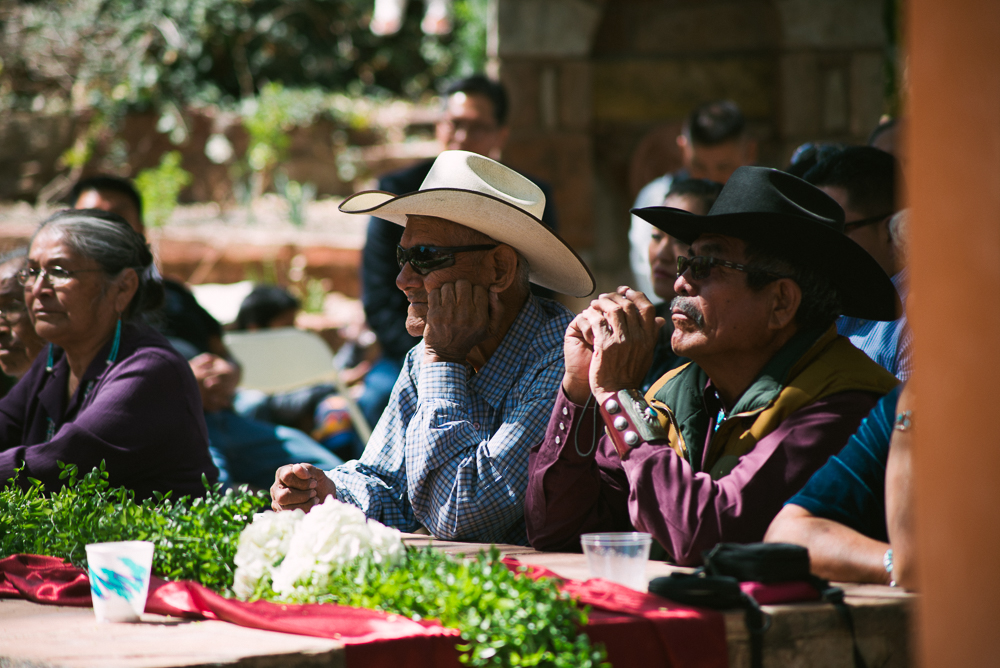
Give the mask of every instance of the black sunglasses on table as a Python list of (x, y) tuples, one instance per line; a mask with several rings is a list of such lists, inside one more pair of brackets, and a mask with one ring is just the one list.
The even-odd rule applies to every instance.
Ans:
[(400, 270), (408, 261), (416, 272), (422, 275), (426, 275), (435, 270), (452, 266), (455, 262), (455, 254), (462, 252), (492, 250), (499, 244), (483, 244), (479, 245), (473, 245), (449, 247), (441, 247), (420, 245), (405, 249), (397, 244), (396, 256)]
[(713, 267), (721, 266), (748, 273), (757, 272), (776, 278), (789, 278), (789, 277), (753, 267), (751, 266), (706, 256), (695, 256), (690, 258), (682, 256), (677, 256), (677, 277), (690, 270), (692, 277), (697, 280), (703, 280), (708, 278)]

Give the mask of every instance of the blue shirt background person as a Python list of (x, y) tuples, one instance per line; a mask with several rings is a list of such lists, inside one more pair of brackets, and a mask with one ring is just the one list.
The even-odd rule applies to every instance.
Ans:
[(896, 289), (903, 307), (903, 315), (895, 321), (875, 321), (849, 317), (842, 317), (836, 322), (838, 333), (849, 338), (853, 344), (864, 352), (874, 361), (904, 381), (908, 379), (912, 372), (912, 358), (913, 340), (905, 312), (906, 302), (908, 295), (908, 270), (904, 268), (891, 278)]
[(896, 415), (896, 406), (902, 388), (902, 384), (883, 397), (851, 437), (841, 452), (833, 457), (811, 477), (803, 489), (786, 503), (802, 507), (814, 516), (838, 522), (874, 540), (888, 542), (885, 497), (885, 482), (890, 440)]

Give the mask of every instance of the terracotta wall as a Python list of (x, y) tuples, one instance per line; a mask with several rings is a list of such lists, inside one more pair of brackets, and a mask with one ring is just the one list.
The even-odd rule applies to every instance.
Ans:
[(995, 666), (1000, 664), (1000, 606), (1000, 437), (995, 422), (1000, 382), (1000, 77), (1000, 4), (993, 0), (951, 1), (909, 0), (910, 101), (909, 175), (913, 213), (912, 288), (909, 306), (915, 339), (916, 427), (916, 502), (922, 598), (920, 605), (919, 644), (923, 666)]

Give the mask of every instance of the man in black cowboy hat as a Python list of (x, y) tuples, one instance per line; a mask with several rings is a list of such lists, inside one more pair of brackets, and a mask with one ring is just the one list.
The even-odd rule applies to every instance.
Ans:
[(528, 179), (486, 157), (466, 151), (445, 151), (438, 157), (419, 190), (398, 196), (378, 191), (360, 192), (341, 203), (342, 212), (377, 216), (404, 228), (395, 255), (399, 270), (395, 284), (407, 296), (407, 331), (424, 339), (408, 352), (389, 401), (360, 459), (328, 471), (297, 465), (279, 468), (271, 492), (273, 509), (309, 509), (331, 496), (361, 508), (367, 516), (407, 532), (423, 528), (443, 539), (526, 544), (523, 510), (529, 448), (541, 438), (563, 374), (562, 335), (573, 316), (562, 304), (532, 296), (528, 281), (564, 293), (585, 297), (593, 291), (593, 278), (583, 261), (540, 220), (546, 203), (541, 190)]
[(798, 178), (767, 168), (743, 167), (735, 172), (707, 216), (664, 207), (641, 208), (634, 213), (691, 246), (689, 257), (678, 257), (677, 295), (672, 304), (673, 350), (693, 361), (664, 375), (644, 396), (638, 391), (662, 322), (645, 296), (626, 287), (600, 297), (571, 323), (565, 338), (566, 371), (544, 440), (532, 450), (525, 513), (530, 543), (540, 549), (577, 550), (581, 533), (638, 529), (651, 533), (670, 558), (683, 565), (700, 563), (702, 551), (721, 541), (758, 542), (783, 503), (843, 444), (874, 405), (898, 381), (837, 333), (833, 323), (840, 314), (882, 320), (894, 318), (898, 302), (890, 279), (869, 254), (843, 234), (844, 212), (833, 199)]

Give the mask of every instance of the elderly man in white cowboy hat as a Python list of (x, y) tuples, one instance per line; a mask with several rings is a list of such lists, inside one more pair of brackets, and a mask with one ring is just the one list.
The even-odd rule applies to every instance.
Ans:
[(526, 544), (523, 510), (529, 448), (541, 439), (563, 374), (562, 337), (573, 315), (559, 303), (531, 296), (528, 281), (577, 297), (592, 293), (594, 284), (590, 271), (568, 245), (539, 221), (546, 202), (539, 188), (516, 172), (485, 157), (465, 151), (446, 151), (438, 157), (419, 191), (398, 196), (376, 191), (357, 193), (340, 205), (344, 212), (373, 215), (406, 227), (396, 254), (400, 268), (396, 283), (410, 301), (406, 328), (424, 340), (409, 352), (386, 409), (360, 459), (326, 472), (305, 464), (279, 468), (271, 492), (273, 509), (309, 509), (331, 495), (361, 508), (368, 516), (408, 532), (424, 528), (440, 538)]
[(693, 361), (664, 375), (643, 395), (639, 390), (662, 322), (645, 296), (626, 287), (602, 296), (572, 322), (565, 339), (566, 373), (544, 440), (532, 453), (525, 513), (530, 542), (538, 549), (578, 549), (582, 532), (643, 530), (652, 534), (669, 558), (686, 565), (700, 563), (702, 552), (721, 541), (748, 542), (761, 541), (772, 517), (824, 462), (841, 449), (880, 397), (893, 388), (898, 381), (837, 333), (834, 323), (840, 313), (876, 320), (894, 320), (899, 303), (890, 279), (874, 259), (844, 233), (844, 212), (831, 197), (794, 176), (762, 167), (739, 167), (706, 216), (666, 207), (641, 208), (633, 212), (691, 247), (689, 257), (680, 257), (672, 305), (673, 351)]

